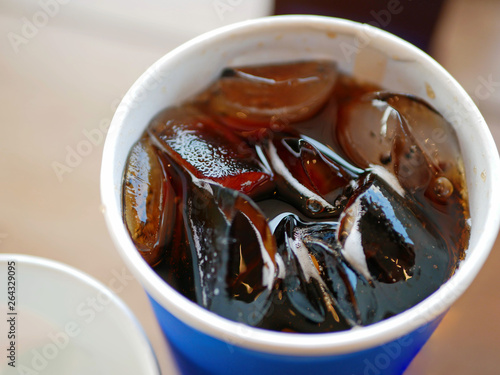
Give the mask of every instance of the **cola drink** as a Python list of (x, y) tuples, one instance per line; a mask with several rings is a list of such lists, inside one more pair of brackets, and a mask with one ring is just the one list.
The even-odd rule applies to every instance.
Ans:
[(378, 322), (410, 308), (437, 290), (454, 272), (463, 258), (469, 237), (469, 215), (464, 169), (457, 138), (452, 127), (444, 117), (422, 99), (407, 94), (388, 91), (340, 72), (331, 61), (302, 61), (293, 63), (227, 68), (209, 87), (179, 106), (166, 108), (153, 119), (130, 153), (124, 177), (123, 200), (124, 221), (139, 252), (165, 281), (194, 302), (226, 318), (260, 328), (290, 332), (330, 332)]

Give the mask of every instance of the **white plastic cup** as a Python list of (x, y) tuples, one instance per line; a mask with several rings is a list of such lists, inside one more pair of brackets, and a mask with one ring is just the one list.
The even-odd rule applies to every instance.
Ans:
[[(434, 60), (412, 45), (393, 35), (371, 26), (340, 19), (316, 16), (280, 16), (251, 20), (212, 31), (196, 38), (167, 54), (147, 70), (129, 90), (113, 119), (105, 144), (101, 178), (101, 190), (107, 224), (120, 254), (137, 279), (141, 282), (151, 299), (154, 310), (184, 372), (205, 374), (272, 374), (276, 373), (299, 374), (399, 374), (404, 370), (432, 333), (447, 310), (471, 283), (485, 261), (498, 233), (500, 213), (499, 194), (500, 189), (498, 152), (485, 122), (472, 100), (458, 83)], [(341, 332), (318, 334), (294, 334), (256, 329), (220, 317), (188, 300), (163, 281), (142, 259), (130, 238), (122, 218), (122, 181), (128, 153), (155, 114), (167, 106), (178, 104), (204, 88), (217, 77), (225, 66), (303, 60), (305, 59), (330, 59), (336, 61), (340, 70), (392, 90), (416, 95), (425, 99), (449, 120), (457, 133), (464, 160), (469, 197), (472, 228), (468, 250), (456, 273), (433, 294), (409, 310), (373, 325)]]
[(62, 374), (81, 375), (94, 374), (149, 375), (160, 375), (160, 371), (152, 348), (142, 328), (128, 307), (109, 288), (73, 267), (49, 259), (20, 254), (0, 254), (0, 311), (2, 315), (2, 325), (0, 373), (4, 375), (35, 374)]

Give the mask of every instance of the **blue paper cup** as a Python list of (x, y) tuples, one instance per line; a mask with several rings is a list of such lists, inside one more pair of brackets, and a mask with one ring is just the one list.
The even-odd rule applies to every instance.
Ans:
[[(498, 152), (484, 120), (471, 99), (459, 84), (434, 60), (412, 45), (393, 35), (371, 26), (334, 18), (314, 16), (281, 16), (257, 19), (228, 26), (199, 36), (167, 54), (147, 70), (131, 88), (116, 111), (105, 144), (101, 177), (101, 190), (107, 224), (115, 244), (127, 265), (146, 290), (163, 331), (173, 349), (180, 367), (185, 374), (316, 374), (401, 374), (430, 336), (447, 310), (471, 283), (485, 261), (494, 242), (499, 228), (499, 195), (493, 193), (500, 191)], [(155, 114), (167, 106), (178, 104), (204, 88), (218, 76), (224, 67), (234, 65), (296, 61), (306, 59), (330, 59), (336, 61), (340, 70), (392, 90), (409, 93), (424, 98), (450, 121), (457, 133), (463, 155), (470, 201), (471, 227), (470, 245), (456, 273), (433, 294), (409, 310), (376, 324), (341, 332), (317, 334), (295, 334), (262, 330), (222, 318), (188, 300), (163, 281), (143, 260), (132, 242), (122, 219), (122, 181), (128, 153)]]

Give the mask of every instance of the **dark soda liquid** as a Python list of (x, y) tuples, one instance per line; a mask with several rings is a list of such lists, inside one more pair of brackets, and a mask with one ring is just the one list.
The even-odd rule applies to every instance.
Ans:
[(164, 280), (189, 299), (226, 318), (260, 328), (290, 332), (330, 332), (378, 322), (412, 307), (438, 289), (454, 272), (463, 258), (469, 237), (467, 192), (459, 144), (451, 125), (427, 103), (413, 96), (391, 92), (338, 72), (334, 64), (327, 61), (300, 62), (224, 69), (217, 81), (195, 97), (179, 106), (167, 108), (157, 115), (131, 151), (124, 177), (123, 192), (124, 221), (139, 252)]

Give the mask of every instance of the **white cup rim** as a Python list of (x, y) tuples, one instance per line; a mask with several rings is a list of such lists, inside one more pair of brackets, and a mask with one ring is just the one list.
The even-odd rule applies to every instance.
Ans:
[[(125, 262), (150, 295), (173, 315), (193, 328), (219, 339), (248, 349), (279, 354), (301, 356), (312, 356), (342, 354), (378, 346), (408, 334), (445, 313), (471, 283), (484, 263), (495, 241), (500, 223), (500, 197), (495, 195), (489, 197), (491, 207), (487, 214), (487, 224), (473, 251), (461, 265), (455, 274), (438, 290), (416, 306), (384, 321), (368, 326), (340, 332), (316, 334), (292, 334), (265, 330), (251, 327), (219, 317), (185, 298), (168, 285), (143, 261), (129, 238), (122, 220), (121, 209), (116, 203), (116, 194), (120, 194), (111, 177), (115, 163), (114, 151), (118, 143), (116, 135), (123, 119), (129, 113), (123, 113), (121, 117), (113, 119), (104, 149), (101, 176), (101, 194), (105, 218), (112, 237)], [(437, 71), (452, 87), (455, 95), (476, 120), (478, 137), (483, 144), (486, 157), (488, 174), (487, 184), (492, 191), (499, 191), (500, 179), (493, 171), (498, 171), (500, 166), (497, 149), (485, 122), (472, 100), (459, 84), (433, 59), (407, 42), (393, 35), (371, 26), (346, 20), (320, 16), (291, 15), (267, 17), (242, 22), (211, 31), (195, 38), (170, 52), (155, 63), (132, 86), (124, 100), (145, 84), (153, 71), (175, 59), (181, 59), (184, 53), (192, 49), (201, 48), (209, 41), (243, 33), (250, 33), (257, 28), (283, 28), (306, 24), (311, 27), (353, 33), (370, 33), (376, 40), (403, 51), (417, 61)]]

